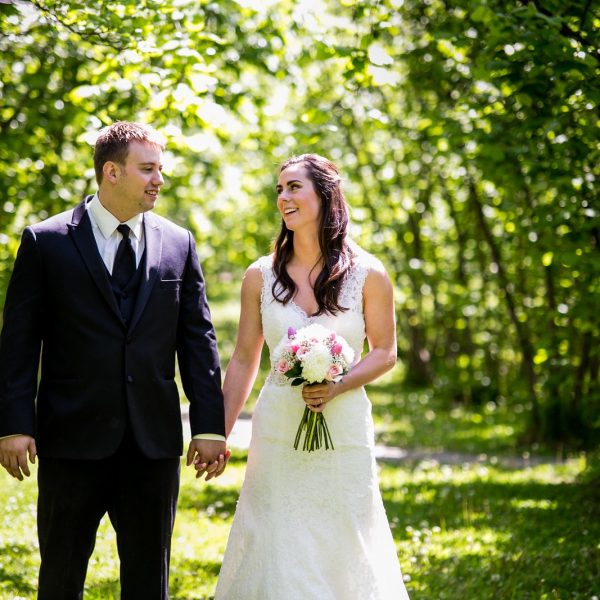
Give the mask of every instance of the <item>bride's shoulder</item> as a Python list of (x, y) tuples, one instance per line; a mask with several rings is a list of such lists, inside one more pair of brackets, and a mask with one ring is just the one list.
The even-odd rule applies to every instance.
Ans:
[(359, 246), (354, 242), (349, 243), (353, 256), (352, 260), (354, 268), (359, 272), (363, 273), (365, 277), (366, 277), (372, 273), (386, 274), (385, 268), (380, 260)]
[(260, 299), (262, 293), (263, 281), (263, 270), (261, 264), (262, 259), (258, 259), (248, 266), (245, 271), (241, 283), (241, 288), (242, 300), (245, 298), (249, 299), (254, 298)]
[(247, 268), (247, 272), (252, 271), (257, 271), (261, 273), (271, 270), (273, 265), (273, 254), (269, 254), (261, 257), (256, 260)]
[(249, 265), (244, 274), (243, 281), (243, 285), (250, 290), (256, 290), (260, 291), (264, 279), (271, 272), (273, 259), (272, 255), (269, 255), (261, 257)]

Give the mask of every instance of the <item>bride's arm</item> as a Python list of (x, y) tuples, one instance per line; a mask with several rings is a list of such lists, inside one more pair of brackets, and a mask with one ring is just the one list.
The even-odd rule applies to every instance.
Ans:
[(371, 269), (366, 279), (363, 290), (365, 326), (370, 351), (355, 365), (338, 386), (338, 394), (368, 384), (395, 366), (397, 356), (396, 329), (392, 284), (387, 274), (383, 269), (379, 270)]
[(253, 386), (259, 368), (261, 352), (264, 340), (261, 321), (260, 304), (262, 281), (262, 275), (259, 268), (253, 266), (247, 270), (242, 281), (241, 294), (241, 306), (236, 345), (226, 372), (223, 387), (225, 410), (225, 421), (226, 437), (229, 435)]
[[(396, 362), (397, 353), (395, 316), (392, 284), (386, 272), (382, 267), (371, 269), (366, 279), (363, 290), (365, 327), (369, 347), (369, 351), (350, 371), (339, 383), (318, 384), (303, 387), (303, 396), (306, 403), (316, 412), (320, 412), (328, 401), (340, 394), (359, 387), (371, 382), (393, 367)], [(322, 400), (323, 404), (318, 403)]]

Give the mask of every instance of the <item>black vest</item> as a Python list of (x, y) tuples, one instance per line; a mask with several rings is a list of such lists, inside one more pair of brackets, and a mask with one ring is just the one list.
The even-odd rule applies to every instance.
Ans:
[(132, 317), (136, 302), (140, 284), (142, 277), (142, 273), (145, 266), (146, 253), (144, 252), (138, 266), (133, 276), (127, 284), (124, 289), (121, 289), (113, 278), (109, 273), (110, 284), (121, 313), (126, 324), (129, 325)]

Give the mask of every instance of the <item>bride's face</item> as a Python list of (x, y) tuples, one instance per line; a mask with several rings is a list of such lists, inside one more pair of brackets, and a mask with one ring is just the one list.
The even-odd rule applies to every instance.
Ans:
[(306, 169), (302, 164), (292, 164), (280, 173), (277, 186), (277, 207), (288, 229), (294, 231), (307, 226), (318, 227), (321, 203)]

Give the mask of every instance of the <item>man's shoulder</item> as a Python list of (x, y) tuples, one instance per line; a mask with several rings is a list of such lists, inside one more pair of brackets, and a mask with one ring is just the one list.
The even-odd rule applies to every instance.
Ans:
[(149, 212), (143, 215), (150, 227), (159, 227), (176, 235), (188, 237), (190, 233), (189, 230), (167, 218), (153, 212)]
[(77, 209), (82, 206), (80, 205), (73, 207), (51, 216), (37, 223), (29, 225), (29, 228), (37, 235), (48, 233), (68, 233), (67, 225), (73, 222), (74, 214)]

